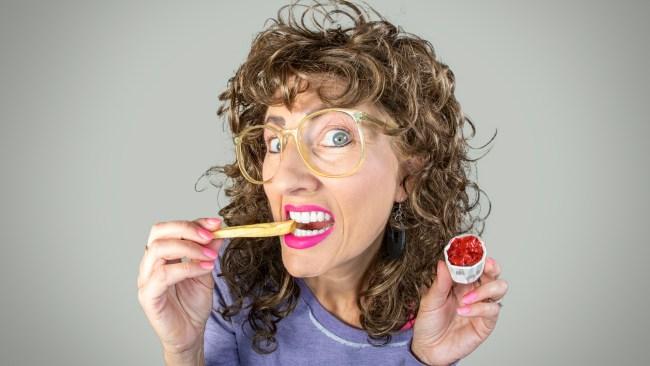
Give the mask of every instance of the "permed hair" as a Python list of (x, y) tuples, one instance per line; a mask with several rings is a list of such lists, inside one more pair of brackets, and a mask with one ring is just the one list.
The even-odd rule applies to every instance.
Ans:
[[(228, 82), (226, 90), (219, 95), (218, 116), (226, 118), (233, 136), (248, 126), (262, 123), (268, 106), (284, 104), (289, 109), (298, 94), (306, 90), (310, 78), (325, 77), (338, 80), (344, 84), (343, 93), (333, 96), (318, 93), (325, 104), (347, 108), (370, 100), (389, 115), (400, 127), (392, 136), (393, 147), (398, 157), (406, 157), (417, 163), (403, 179), (409, 197), (402, 205), (407, 244), (400, 258), (390, 258), (383, 247), (364, 275), (363, 291), (359, 295), (360, 323), (374, 345), (381, 345), (390, 341), (391, 333), (399, 330), (418, 313), (422, 288), (431, 286), (434, 280), (437, 260), (442, 259), (444, 245), (453, 236), (472, 231), (481, 223), (478, 235), (482, 234), (492, 204), (484, 217), (472, 214), (484, 192), (468, 175), (471, 164), (479, 159), (469, 159), (468, 149), (472, 149), (462, 131), (466, 122), (471, 129), (471, 138), (475, 133), (474, 124), (463, 113), (454, 95), (455, 77), (450, 68), (438, 60), (431, 43), (395, 26), (366, 4), (367, 9), (348, 1), (334, 1), (326, 5), (316, 1), (309, 5), (294, 3), (282, 7), (262, 32), (256, 36), (246, 59)], [(279, 237), (267, 238), (234, 238), (220, 259), (223, 276), (232, 294), (233, 304), (222, 304), (221, 315), (227, 320), (245, 308), (249, 309), (246, 321), (253, 331), (253, 349), (259, 353), (270, 353), (276, 349), (277, 324), (295, 308), (300, 289), (282, 264)], [(231, 202), (219, 211), (227, 226), (274, 221), (262, 186), (249, 183), (242, 175), (236, 161), (230, 164), (210, 167), (203, 175), (227, 176), (231, 184), (224, 190)], [(259, 151), (248, 151), (253, 154), (265, 154)], [(391, 218), (387, 224), (396, 227)]]

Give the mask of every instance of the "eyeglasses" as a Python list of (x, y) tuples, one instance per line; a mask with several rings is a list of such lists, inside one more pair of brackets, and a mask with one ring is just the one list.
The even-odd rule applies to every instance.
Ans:
[(262, 184), (270, 182), (277, 172), (282, 160), (283, 153), (288, 143), (288, 136), (292, 136), (301, 158), (310, 171), (319, 176), (334, 178), (350, 176), (360, 168), (365, 158), (366, 145), (363, 132), (368, 132), (368, 128), (383, 129), (383, 133), (389, 133), (390, 129), (399, 127), (395, 122), (379, 120), (362, 111), (343, 108), (327, 108), (312, 113), (302, 118), (295, 129), (284, 129), (272, 123), (247, 127), (235, 137), (236, 150), (239, 168), (246, 179), (255, 184)]

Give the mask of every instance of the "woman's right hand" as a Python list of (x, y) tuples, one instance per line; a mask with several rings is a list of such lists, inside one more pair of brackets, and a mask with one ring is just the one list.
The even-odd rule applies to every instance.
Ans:
[[(150, 322), (161, 341), (165, 355), (180, 357), (202, 351), (205, 326), (211, 311), (214, 282), (211, 272), (223, 239), (214, 239), (211, 233), (220, 227), (222, 220), (211, 218), (202, 218), (194, 221), (179, 221), (159, 222), (152, 226), (146, 248), (140, 264), (138, 280), (138, 300)], [(185, 256), (191, 261), (180, 261)]]

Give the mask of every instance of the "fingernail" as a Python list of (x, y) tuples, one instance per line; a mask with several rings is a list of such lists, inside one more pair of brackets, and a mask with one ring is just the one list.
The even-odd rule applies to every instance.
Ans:
[(213, 239), (214, 237), (214, 235), (209, 231), (203, 228), (199, 228), (198, 231), (199, 235), (205, 239)]
[(203, 254), (210, 258), (214, 258), (213, 259), (217, 257), (217, 253), (213, 250), (208, 248), (203, 248)]
[(492, 265), (496, 262), (495, 261), (492, 257), (489, 257), (486, 259), (489, 264)]
[(201, 267), (205, 269), (212, 269), (214, 267), (214, 263), (212, 262), (201, 261), (199, 264), (200, 266)]
[(469, 313), (470, 311), (470, 307), (468, 306), (464, 306), (457, 309), (458, 314), (465, 315)]
[(473, 303), (476, 299), (477, 298), (477, 294), (475, 291), (471, 291), (471, 292), (465, 295), (462, 300), (464, 304), (469, 304)]

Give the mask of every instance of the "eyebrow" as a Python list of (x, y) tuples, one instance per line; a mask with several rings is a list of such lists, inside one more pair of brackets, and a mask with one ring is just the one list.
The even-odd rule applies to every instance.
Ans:
[[(285, 120), (282, 116), (274, 115), (268, 115), (264, 123), (264, 124), (269, 123), (273, 123), (283, 127), (285, 126)], [(305, 115), (308, 115), (321, 109), (326, 108), (326, 104), (322, 104), (315, 107), (315, 108), (305, 112)]]

